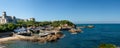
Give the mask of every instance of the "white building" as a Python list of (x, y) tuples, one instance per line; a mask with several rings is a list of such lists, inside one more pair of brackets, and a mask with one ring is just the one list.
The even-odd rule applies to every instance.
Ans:
[(35, 18), (30, 18), (26, 19), (20, 19), (26, 22), (29, 21), (35, 21)]
[(2, 12), (2, 16), (0, 16), (0, 24), (12, 23), (16, 23), (16, 17), (14, 16), (7, 16), (6, 12)]

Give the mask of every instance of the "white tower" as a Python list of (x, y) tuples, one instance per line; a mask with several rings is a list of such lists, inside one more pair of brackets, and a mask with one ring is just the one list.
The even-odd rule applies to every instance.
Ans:
[(7, 16), (5, 11), (3, 12), (2, 13), (3, 18), (5, 18)]

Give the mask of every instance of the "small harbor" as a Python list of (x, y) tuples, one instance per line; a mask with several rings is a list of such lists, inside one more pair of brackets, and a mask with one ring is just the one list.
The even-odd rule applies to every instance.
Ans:
[[(55, 30), (48, 30), (50, 31), (46, 30), (40, 30), (40, 31), (36, 29), (38, 28), (34, 28), (34, 31), (33, 28), (29, 29), (22, 27), (20, 28), (18, 30), (18, 28), (13, 31), (16, 31), (12, 33), (14, 34), (10, 37), (0, 38), (0, 43), (3, 43), (7, 41), (16, 40), (22, 40), (27, 41), (40, 42), (45, 43), (43, 42), (48, 42), (55, 41), (59, 39), (64, 35), (61, 31)], [(35, 32), (38, 31), (40, 32)]]

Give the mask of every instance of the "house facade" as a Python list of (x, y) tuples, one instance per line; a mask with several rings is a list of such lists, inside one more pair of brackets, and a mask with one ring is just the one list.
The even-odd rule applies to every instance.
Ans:
[(2, 12), (2, 16), (0, 16), (0, 24), (12, 23), (16, 23), (16, 17), (14, 16), (7, 16), (6, 12), (4, 12), (6, 11)]

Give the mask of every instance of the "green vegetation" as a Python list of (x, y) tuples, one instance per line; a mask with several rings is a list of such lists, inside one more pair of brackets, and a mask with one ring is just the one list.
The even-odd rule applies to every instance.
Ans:
[(49, 21), (39, 22), (27, 21), (29, 22), (22, 21), (18, 21), (17, 25), (22, 26), (43, 26), (50, 25), (56, 27), (57, 27), (61, 25), (68, 24), (70, 26), (75, 25), (73, 23), (67, 20), (62, 20), (60, 21)]
[(100, 44), (99, 48), (117, 48), (116, 45), (112, 44)]
[(55, 21), (51, 23), (53, 24), (50, 24), (55, 27), (57, 27), (61, 25), (68, 24), (68, 26), (70, 26), (75, 25), (73, 23), (67, 20), (63, 20), (59, 21)]
[(15, 30), (16, 26), (17, 25), (10, 23), (6, 24), (1, 24), (0, 27), (0, 32), (2, 32), (13, 31), (14, 28)]
[(25, 27), (32, 26), (43, 26), (50, 25), (54, 27), (57, 27), (61, 25), (68, 24), (68, 26), (70, 26), (75, 25), (73, 23), (67, 20), (53, 21), (46, 21), (42, 22), (28, 21), (26, 22), (22, 20), (19, 20), (19, 22), (18, 20), (16, 24), (11, 23), (5, 24), (1, 24), (0, 27), (0, 32), (2, 32), (13, 31), (15, 28), (23, 26)]

